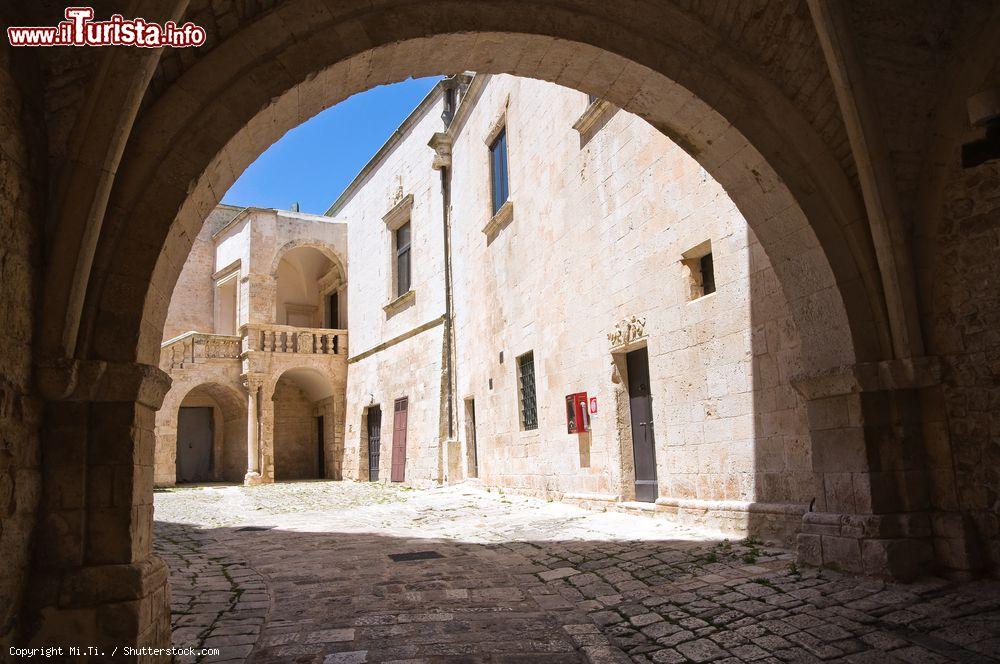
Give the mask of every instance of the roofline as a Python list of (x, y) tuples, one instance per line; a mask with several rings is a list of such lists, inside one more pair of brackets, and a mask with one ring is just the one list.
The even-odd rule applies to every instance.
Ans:
[(443, 89), (440, 80), (434, 86), (365, 165), (324, 214), (329, 217), (335, 216), (357, 192), (370, 174), (379, 167), (389, 154), (402, 140), (404, 136), (426, 113), (434, 102), (442, 95)]
[(238, 212), (231, 219), (212, 234), (212, 239), (214, 240), (228, 232), (239, 222), (251, 213), (256, 212), (267, 212), (275, 214), (277, 216), (287, 216), (300, 218), (304, 221), (310, 221), (316, 223), (347, 223), (343, 220), (340, 220), (323, 215), (314, 214), (281, 209), (253, 206), (241, 207), (220, 204), (218, 207), (225, 207)]

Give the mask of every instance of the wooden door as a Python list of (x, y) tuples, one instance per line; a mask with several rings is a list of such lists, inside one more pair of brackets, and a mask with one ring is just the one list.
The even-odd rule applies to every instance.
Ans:
[(405, 478), (406, 450), (406, 435), (408, 398), (400, 398), (395, 401), (394, 410), (391, 467), (391, 482), (403, 482)]
[(648, 502), (655, 502), (658, 495), (656, 469), (655, 439), (653, 430), (652, 401), (649, 376), (648, 353), (646, 347), (627, 354), (628, 383), (635, 473), (635, 492), (637, 501)]
[(369, 480), (374, 482), (379, 480), (380, 441), (381, 421), (382, 415), (380, 406), (376, 405), (368, 409), (367, 423), (368, 433), (368, 458)]
[(180, 407), (178, 416), (176, 457), (177, 483), (212, 481), (213, 423), (213, 407)]

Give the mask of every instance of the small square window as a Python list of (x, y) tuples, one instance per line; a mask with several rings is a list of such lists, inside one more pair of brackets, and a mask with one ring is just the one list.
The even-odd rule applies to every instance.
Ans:
[(714, 268), (714, 259), (710, 241), (706, 241), (682, 255), (682, 262), (688, 274), (689, 288), (689, 299), (694, 300), (716, 292), (716, 282)]
[(533, 430), (538, 428), (535, 371), (532, 351), (517, 358), (518, 385), (520, 412), (520, 422), (522, 430)]
[(700, 258), (700, 266), (702, 286), (702, 294), (707, 295), (715, 292), (716, 288), (712, 253), (708, 253)]

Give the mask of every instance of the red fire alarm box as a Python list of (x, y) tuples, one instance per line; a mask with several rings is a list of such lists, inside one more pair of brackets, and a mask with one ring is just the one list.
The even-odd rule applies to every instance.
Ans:
[(567, 395), (566, 400), (567, 429), (569, 433), (581, 433), (590, 431), (590, 419), (588, 407), (588, 397), (586, 392), (582, 392), (569, 395)]

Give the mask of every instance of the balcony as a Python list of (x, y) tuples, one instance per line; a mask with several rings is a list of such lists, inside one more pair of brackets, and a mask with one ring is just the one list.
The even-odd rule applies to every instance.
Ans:
[(298, 328), (293, 326), (279, 325), (248, 324), (241, 327), (243, 352), (257, 352), (318, 355), (347, 355), (347, 329)]
[(188, 365), (202, 363), (214, 360), (234, 360), (239, 359), (241, 350), (241, 338), (236, 336), (211, 334), (191, 331), (164, 342), (161, 346), (160, 367), (166, 371), (184, 368)]

